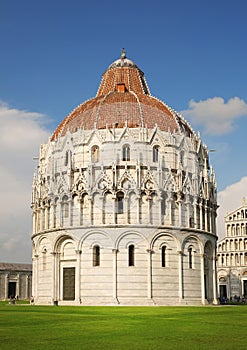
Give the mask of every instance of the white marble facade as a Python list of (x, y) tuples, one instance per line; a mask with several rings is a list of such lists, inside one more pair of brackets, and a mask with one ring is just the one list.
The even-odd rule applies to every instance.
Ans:
[[(36, 304), (115, 305), (165, 305), (217, 303), (215, 266), (216, 236), (215, 224), (217, 204), (215, 175), (209, 164), (208, 151), (198, 135), (194, 133), (181, 116), (169, 109), (172, 116), (179, 118), (192, 132), (186, 132), (181, 128), (176, 131), (159, 127), (154, 118), (153, 127), (137, 126), (126, 122), (122, 125), (107, 125), (103, 128), (98, 128), (96, 124), (89, 130), (80, 127), (53, 135), (47, 144), (41, 145), (38, 166), (34, 177), (32, 196), (33, 226), (33, 294)], [(139, 68), (128, 61), (128, 68), (130, 72)], [(113, 74), (119, 69), (114, 66)], [(62, 128), (67, 123), (61, 122)], [(131, 107), (126, 113), (131, 113)]]
[(246, 201), (244, 198), (241, 206), (235, 210), (229, 213), (225, 217), (225, 222), (226, 236), (217, 243), (217, 265), (218, 287), (218, 293), (221, 299), (235, 300), (241, 298), (247, 298), (247, 208)]

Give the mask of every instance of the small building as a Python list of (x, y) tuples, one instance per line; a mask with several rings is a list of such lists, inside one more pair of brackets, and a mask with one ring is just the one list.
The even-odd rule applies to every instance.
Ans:
[(32, 275), (32, 264), (7, 263), (0, 263), (0, 300), (6, 300), (10, 298), (14, 298), (15, 297), (19, 299), (28, 299), (31, 297)]
[(241, 207), (229, 213), (225, 217), (225, 224), (226, 236), (217, 243), (217, 255), (218, 259), (217, 264), (218, 286), (219, 290), (218, 291), (220, 298), (225, 298), (230, 299), (236, 297), (240, 298), (247, 297), (247, 207), (245, 198), (244, 197)]

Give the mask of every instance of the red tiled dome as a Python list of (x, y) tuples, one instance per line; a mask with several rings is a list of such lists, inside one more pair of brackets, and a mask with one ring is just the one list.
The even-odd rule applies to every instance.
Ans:
[(52, 139), (56, 139), (59, 135), (65, 135), (68, 130), (72, 133), (79, 129), (90, 130), (95, 128), (102, 129), (109, 127), (121, 128), (127, 126), (131, 128), (138, 127), (143, 127), (152, 128), (157, 125), (161, 130), (174, 132), (179, 130), (188, 134), (193, 132), (187, 123), (164, 103), (157, 99), (151, 96), (143, 72), (131, 60), (127, 59), (123, 51), (121, 58), (112, 63), (103, 75), (96, 97), (81, 104), (62, 121), (53, 134)]

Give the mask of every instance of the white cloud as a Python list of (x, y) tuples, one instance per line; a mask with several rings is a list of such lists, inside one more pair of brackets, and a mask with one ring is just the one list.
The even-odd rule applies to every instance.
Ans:
[(20, 110), (11, 108), (3, 102), (0, 102), (0, 147), (1, 151), (0, 166), (0, 188), (1, 198), (0, 221), (0, 260), (7, 262), (30, 262), (31, 250), (31, 208), (30, 210), (32, 178), (35, 165), (33, 157), (38, 155), (40, 144), (48, 140), (50, 133), (43, 125), (46, 118), (44, 115), (38, 113)]
[(245, 177), (244, 177), (238, 182), (226, 187), (226, 188), (218, 193), (218, 202), (220, 206), (218, 210), (218, 220), (217, 218), (218, 235), (220, 239), (224, 237), (226, 235), (225, 231), (224, 220), (225, 215), (230, 212), (236, 209), (242, 205), (242, 201), (243, 197), (247, 197), (247, 176)]
[(214, 135), (220, 135), (228, 133), (234, 128), (234, 123), (236, 119), (245, 116), (247, 117), (247, 103), (243, 100), (238, 97), (231, 98), (226, 102), (220, 97), (209, 98), (209, 99), (197, 102), (190, 100), (189, 105), (189, 109), (181, 111), (181, 113), (184, 117), (189, 119), (192, 125), (199, 125), (204, 127), (206, 133)]

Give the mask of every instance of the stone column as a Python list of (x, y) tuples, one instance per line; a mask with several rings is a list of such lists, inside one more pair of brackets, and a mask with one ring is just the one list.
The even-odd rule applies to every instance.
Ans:
[(116, 195), (113, 195), (112, 198), (112, 211), (113, 215), (112, 222), (109, 223), (113, 224), (111, 223), (116, 224), (117, 222), (117, 212), (116, 208), (117, 204), (117, 199)]
[(75, 288), (75, 301), (80, 304), (81, 302), (81, 255), (82, 251), (80, 250), (76, 250), (77, 261), (76, 265)]
[(62, 202), (60, 199), (57, 203), (59, 210), (59, 227), (62, 227), (63, 225), (63, 217), (62, 206)]
[(147, 249), (148, 257), (148, 271), (147, 269), (148, 274), (147, 279), (148, 277), (148, 288), (147, 292), (148, 296), (148, 299), (152, 299), (152, 255), (153, 251), (149, 249)]
[(94, 217), (92, 216), (94, 216), (93, 209), (93, 200), (91, 196), (88, 197), (89, 205), (89, 219), (90, 225), (92, 225), (94, 221)]
[[(217, 291), (217, 278), (216, 261), (217, 259), (214, 255), (212, 259), (213, 271), (212, 270), (213, 278), (213, 304), (218, 304)], [(215, 253), (214, 254), (215, 256)]]
[[(102, 195), (99, 196), (100, 201), (97, 205), (102, 207), (100, 207), (100, 213), (102, 213), (97, 215), (100, 217), (96, 217), (94, 211), (94, 219), (93, 223), (95, 224), (98, 220), (98, 223), (102, 224), (106, 224), (108, 219), (107, 214), (109, 212), (109, 208), (107, 208), (107, 203), (106, 196)], [(94, 209), (96, 206), (96, 205), (94, 205)], [(93, 203), (95, 204), (95, 202)]]
[(147, 197), (147, 201), (148, 215), (148, 224), (151, 224), (152, 222), (151, 214), (152, 214), (151, 208), (152, 202), (152, 198), (149, 194)]
[(209, 207), (205, 206), (205, 231), (208, 231), (209, 227), (208, 229), (208, 208)]
[(50, 215), (50, 228), (54, 228), (55, 226), (55, 207), (54, 203), (51, 204)]
[(167, 205), (168, 209), (168, 223), (166, 224), (171, 225), (172, 225), (172, 202), (171, 193), (168, 193)]
[(34, 280), (33, 283), (33, 289), (32, 294), (35, 300), (38, 298), (38, 270), (39, 268), (38, 263), (39, 255), (37, 254), (35, 254), (33, 260), (33, 276)]
[(16, 290), (16, 297), (17, 295), (19, 299), (20, 295), (20, 274), (17, 274)]
[(79, 226), (83, 225), (83, 222), (81, 218), (82, 212), (82, 199), (78, 196), (76, 203), (77, 203), (76, 208), (74, 208), (74, 211), (77, 210), (77, 223), (74, 223)]
[(26, 275), (26, 286), (24, 296), (25, 299), (28, 299), (30, 297), (29, 292), (29, 275)]
[(193, 208), (194, 206), (194, 228), (198, 228), (197, 212), (197, 206), (196, 199), (194, 199)]
[(181, 227), (182, 225), (182, 200), (180, 195), (179, 193), (177, 202), (178, 204), (178, 226)]
[(40, 207), (39, 210), (39, 231), (42, 231), (43, 227), (43, 207)]
[(181, 251), (179, 251), (177, 252), (178, 256), (178, 268), (179, 290), (179, 302), (181, 303), (183, 299), (183, 258), (183, 252)]
[(39, 207), (36, 211), (36, 232), (39, 232), (40, 230), (40, 209)]
[(117, 256), (118, 250), (116, 249), (112, 249), (113, 257), (113, 286), (112, 284), (113, 290), (113, 301), (117, 303), (119, 303), (118, 299), (117, 290)]
[(44, 209), (42, 209), (42, 216), (44, 216), (44, 224), (42, 228), (43, 229), (45, 229), (45, 231), (48, 227), (48, 216), (47, 207), (47, 203), (44, 207)]
[(229, 289), (228, 287), (228, 294), (230, 295), (226, 296), (230, 299), (231, 295), (232, 297), (232, 293), (231, 288), (232, 290), (231, 281), (231, 267), (229, 268), (228, 279), (228, 285)]
[(8, 298), (8, 286), (9, 278), (9, 274), (5, 274), (5, 300), (9, 299)]
[(129, 223), (129, 212), (130, 208), (128, 206), (129, 200), (129, 196), (126, 196), (124, 199), (124, 203), (125, 219), (125, 223)]
[(203, 213), (202, 208), (202, 204), (200, 201), (199, 205), (200, 217), (199, 229), (202, 230), (203, 228)]
[(68, 225), (71, 226), (72, 226), (72, 199), (70, 199), (68, 200), (69, 210)]
[(59, 294), (57, 288), (57, 256), (56, 252), (52, 252), (52, 275), (51, 298), (52, 303), (53, 305), (54, 301), (58, 301), (58, 296)]
[(140, 224), (140, 212), (141, 204), (140, 206), (141, 197), (139, 196), (136, 197), (137, 203), (137, 224)]
[(215, 224), (216, 212), (214, 207), (212, 210), (212, 233), (215, 233)]
[(208, 211), (209, 209), (209, 232), (212, 233), (212, 210), (209, 206)]
[(191, 226), (190, 223), (191, 225), (190, 220), (190, 206), (189, 195), (186, 195), (186, 199), (185, 203), (186, 209), (186, 221), (185, 226), (189, 227)]
[(157, 199), (158, 203), (159, 213), (158, 212), (159, 218), (159, 225), (162, 225), (163, 224), (162, 211), (162, 198), (160, 195)]
[(36, 217), (37, 213), (36, 215), (36, 210), (34, 210), (32, 216), (33, 221), (32, 219), (33, 223), (33, 230), (32, 231), (34, 235), (37, 231), (37, 224), (36, 226), (37, 219), (36, 221), (37, 215)]
[(201, 259), (200, 258), (201, 262), (201, 301), (204, 306), (205, 302), (205, 289), (204, 272), (204, 254), (202, 254), (200, 255)]

